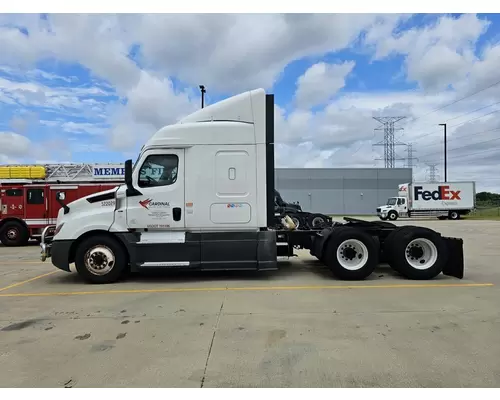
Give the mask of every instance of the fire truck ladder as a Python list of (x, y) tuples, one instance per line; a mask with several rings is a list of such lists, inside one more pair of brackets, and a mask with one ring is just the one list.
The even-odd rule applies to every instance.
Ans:
[(46, 176), (45, 180), (49, 182), (61, 181), (64, 182), (70, 182), (91, 181), (93, 180), (92, 171), (92, 164), (45, 164), (46, 172)]
[(93, 168), (98, 165), (98, 167), (106, 169), (107, 167), (115, 169), (122, 166), (110, 163), (106, 164), (70, 163), (62, 163), (60, 164), (28, 165), (17, 165), (1, 166), (7, 171), (2, 174), (6, 175), (6, 179), (0, 179), (0, 183), (20, 183), (43, 182), (59, 182), (64, 183), (75, 182), (96, 182), (122, 180), (114, 176), (101, 176), (97, 177), (93, 176)]

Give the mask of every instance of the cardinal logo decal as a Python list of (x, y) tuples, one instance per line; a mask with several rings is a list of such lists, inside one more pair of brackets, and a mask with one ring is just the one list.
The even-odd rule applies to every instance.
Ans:
[(139, 201), (139, 204), (143, 207), (147, 209), (149, 209), (149, 204), (151, 203), (152, 199), (149, 199), (151, 198), (145, 200)]

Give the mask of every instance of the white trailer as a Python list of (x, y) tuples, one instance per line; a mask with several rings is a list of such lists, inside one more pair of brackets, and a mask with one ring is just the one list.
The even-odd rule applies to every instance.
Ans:
[(476, 193), (475, 188), (475, 182), (469, 181), (462, 181), (460, 182), (441, 182), (437, 183), (421, 182), (407, 183), (399, 185), (398, 196), (389, 198), (386, 204), (377, 208), (377, 214), (381, 220), (395, 220), (399, 218), (408, 218), (415, 217), (434, 216), (440, 219), (449, 219), (456, 220), (474, 210)]
[(295, 248), (309, 249), (311, 254), (326, 264), (335, 276), (344, 280), (361, 280), (369, 276), (380, 262), (386, 262), (400, 274), (410, 279), (432, 279), (441, 273), (462, 279), (464, 272), (462, 239), (445, 237), (430, 229), (413, 226), (398, 227), (388, 222), (348, 219), (325, 228), (297, 229), (289, 215), (275, 215), (274, 160), (274, 96), (257, 89), (227, 99), (196, 111), (175, 124), (162, 128), (145, 143), (134, 166), (130, 159), (125, 162), (124, 185), (65, 204), (63, 196), (59, 197), (63, 206), (59, 212), (54, 232), (46, 229), (41, 240), (42, 262), (50, 257), (54, 266), (70, 273), (70, 264), (74, 263), (79, 274), (87, 281), (94, 283), (106, 283), (118, 280), (128, 271), (134, 272), (153, 268), (183, 270), (275, 270), (279, 268), (278, 257), (293, 257)]

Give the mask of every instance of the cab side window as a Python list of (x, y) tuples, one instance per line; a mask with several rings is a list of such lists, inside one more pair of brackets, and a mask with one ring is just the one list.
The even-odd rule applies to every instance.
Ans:
[(165, 186), (174, 184), (177, 180), (177, 175), (179, 160), (177, 155), (173, 154), (164, 154), (162, 155), (151, 155), (146, 158), (139, 171), (139, 175), (138, 186), (142, 188), (148, 187)]
[(22, 189), (8, 189), (5, 191), (5, 195), (9, 197), (18, 197), (22, 196)]
[(27, 192), (27, 203), (30, 204), (44, 204), (44, 189), (28, 189)]
[(402, 198), (398, 199), (398, 205), (404, 205), (405, 203), (405, 199), (400, 199)]

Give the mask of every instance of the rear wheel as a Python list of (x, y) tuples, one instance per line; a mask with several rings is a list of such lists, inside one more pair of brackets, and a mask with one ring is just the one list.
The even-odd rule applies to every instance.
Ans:
[(392, 255), (393, 255), (394, 242), (395, 238), (401, 234), (405, 230), (413, 228), (413, 226), (402, 226), (394, 229), (387, 237), (384, 241), (382, 249), (384, 261), (388, 263), (394, 271), (398, 271), (398, 264), (394, 263)]
[(321, 214), (309, 214), (307, 218), (307, 222), (310, 228), (313, 229), (319, 229), (325, 227), (327, 224), (327, 217)]
[(29, 232), (27, 228), (22, 223), (15, 221), (7, 221), (0, 229), (0, 240), (4, 246), (23, 246), (28, 244), (29, 238)]
[(334, 230), (327, 242), (324, 254), (324, 258), (329, 268), (336, 277), (342, 280), (362, 280), (368, 277), (374, 270), (378, 263), (378, 251), (376, 243), (370, 235), (362, 231), (352, 227), (339, 227)]
[(448, 218), (451, 220), (456, 220), (460, 219), (460, 214), (456, 211), (450, 211), (449, 214)]
[(102, 235), (87, 238), (77, 247), (75, 257), (75, 265), (78, 272), (87, 282), (100, 284), (116, 282), (121, 277), (127, 268), (128, 258), (124, 250), (117, 240), (111, 237)]
[(301, 223), (300, 219), (296, 216), (292, 216), (289, 218), (291, 218), (295, 225), (295, 229), (301, 229)]
[(415, 227), (406, 227), (395, 234), (390, 243), (388, 243), (391, 247), (388, 251), (391, 267), (409, 279), (420, 280), (425, 280), (432, 279), (441, 273), (448, 259), (448, 252), (445, 242), (439, 234), (431, 229), (413, 226)]

